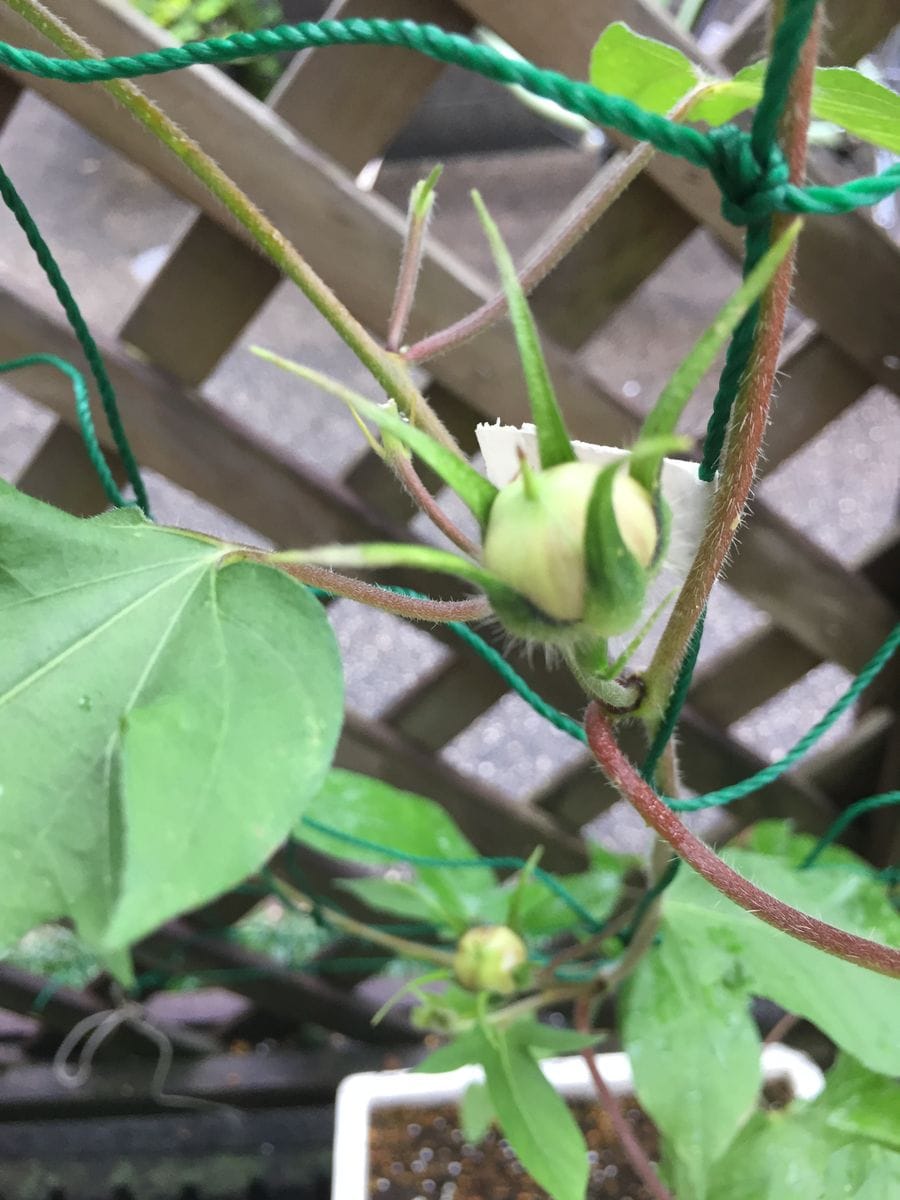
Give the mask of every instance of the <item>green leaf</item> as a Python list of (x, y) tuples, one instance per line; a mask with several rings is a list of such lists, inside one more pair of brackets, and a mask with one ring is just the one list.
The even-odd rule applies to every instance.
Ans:
[(428, 921), (441, 925), (449, 925), (455, 930), (462, 931), (466, 926), (456, 913), (447, 913), (427, 888), (420, 883), (382, 878), (340, 880), (338, 885), (342, 890), (352, 894), (369, 906), (377, 910), (414, 921)]
[(724, 125), (742, 112), (755, 106), (761, 98), (765, 72), (767, 64), (762, 61), (743, 68), (730, 80), (709, 81), (697, 101), (691, 106), (690, 115), (692, 121), (703, 121), (712, 126)]
[(868, 1071), (844, 1057), (828, 1074), (825, 1091), (812, 1103), (795, 1102), (785, 1111), (756, 1114), (737, 1138), (729, 1153), (713, 1168), (709, 1200), (846, 1200), (850, 1197), (868, 1200), (889, 1200), (900, 1193), (900, 1156), (881, 1142), (896, 1142), (900, 1121), (896, 1112), (898, 1084)]
[[(746, 978), (748, 990), (771, 999), (816, 1024), (842, 1048), (873, 1070), (900, 1074), (900, 1045), (894, 1031), (899, 991), (897, 981), (829, 955), (772, 928), (727, 899), (689, 869), (683, 868), (665, 895), (663, 909), (665, 924), (677, 924), (679, 938), (701, 959), (718, 951)], [(750, 851), (728, 850), (722, 856), (734, 869), (783, 901), (839, 927), (895, 945), (900, 944), (900, 921), (875, 881), (842, 868), (795, 870), (773, 858)]]
[(372, 542), (355, 545), (328, 545), (305, 550), (292, 550), (272, 553), (269, 557), (273, 563), (310, 563), (330, 567), (371, 569), (401, 567), (411, 567), (443, 574), (449, 574), (474, 583), (490, 597), (494, 590), (511, 591), (490, 572), (460, 555), (429, 546), (388, 542)]
[(832, 122), (860, 139), (900, 154), (900, 95), (851, 67), (821, 67), (816, 70), (812, 106), (814, 115), (819, 119)]
[(598, 475), (588, 508), (585, 538), (585, 565), (588, 584), (585, 623), (596, 633), (604, 637), (611, 637), (630, 630), (639, 619), (643, 608), (650, 573), (638, 561), (624, 542), (615, 512), (613, 497), (616, 474), (624, 466), (624, 461), (604, 468)]
[[(634, 866), (636, 860), (630, 856), (615, 854), (595, 845), (591, 850), (591, 868), (584, 872), (558, 878), (568, 892), (600, 923), (606, 918), (617, 900), (625, 874)], [(522, 886), (519, 901), (519, 930), (525, 937), (543, 937), (572, 930), (579, 921), (570, 906), (538, 880), (530, 879)], [(502, 912), (498, 912), (496, 920), (506, 920)], [(504, 889), (504, 903), (511, 884)]]
[(845, 1053), (840, 1056), (828, 1075), (826, 1089), (813, 1105), (814, 1111), (823, 1116), (826, 1125), (845, 1134), (880, 1142), (891, 1149), (900, 1151), (900, 1083), (895, 1079), (869, 1070)]
[[(789, 820), (772, 820), (758, 822), (750, 829), (746, 842), (747, 849), (776, 858), (789, 866), (800, 867), (818, 844), (819, 839), (809, 834), (795, 832)], [(825, 848), (816, 861), (816, 869), (826, 866), (843, 866), (868, 875), (872, 873), (872, 867), (847, 847), (834, 844)]]
[(459, 1110), (461, 1129), (467, 1142), (476, 1144), (482, 1140), (490, 1128), (495, 1118), (495, 1114), (486, 1085), (474, 1081), (466, 1088), (459, 1106)]
[[(860, 139), (900, 154), (900, 95), (851, 67), (818, 67), (815, 74), (812, 102), (812, 116), (839, 126)], [(723, 124), (758, 103), (762, 93), (766, 62), (758, 62), (739, 71), (733, 79), (709, 83), (701, 98), (691, 107), (691, 119), (704, 121), (714, 126)]]
[(822, 1200), (823, 1165), (836, 1147), (819, 1129), (811, 1128), (788, 1115), (779, 1113), (755, 1113), (727, 1154), (712, 1169), (707, 1195), (709, 1200)]
[(342, 400), (355, 413), (369, 420), (383, 433), (391, 434), (408, 447), (440, 477), (461, 498), (483, 527), (486, 523), (497, 489), (462, 457), (436, 441), (426, 433), (387, 408), (377, 405), (328, 376), (259, 347), (253, 347), (253, 354), (303, 378)]
[(542, 468), (547, 469), (560, 464), (577, 461), (555, 394), (541, 346), (539, 335), (524, 293), (518, 279), (514, 264), (500, 233), (477, 191), (473, 191), (472, 198), (489, 242), (504, 290), (527, 385), (533, 419), (536, 428), (539, 458)]
[(432, 211), (436, 195), (435, 190), (443, 170), (443, 165), (437, 164), (426, 178), (417, 182), (411, 190), (409, 201), (409, 218), (419, 223), (427, 221)]
[[(295, 838), (331, 856), (377, 865), (395, 864), (400, 856), (479, 861), (481, 857), (444, 809), (430, 800), (361, 774), (335, 769), (330, 772), (324, 786), (307, 810), (306, 817), (294, 830)], [(439, 903), (441, 910), (466, 925), (468, 917), (476, 915), (482, 898), (496, 887), (496, 875), (487, 867), (449, 869), (434, 865), (420, 866), (414, 863), (419, 885)], [(393, 855), (365, 846), (366, 842), (391, 849)]]
[[(796, 241), (803, 223), (795, 220), (775, 242), (718, 313), (714, 320), (676, 369), (644, 423), (638, 439), (637, 448), (649, 440), (673, 434), (686, 405), (703, 377), (711, 367), (717, 355), (747, 313), (759, 299)], [(659, 468), (658, 460), (643, 460), (633, 453), (630, 467), (632, 475), (649, 490), (655, 489)]]
[(476, 1027), (459, 1035), (452, 1041), (431, 1052), (426, 1058), (415, 1066), (414, 1072), (424, 1074), (438, 1074), (453, 1071), (465, 1066), (481, 1063), (485, 1040), (482, 1031)]
[(588, 1178), (588, 1161), (584, 1140), (569, 1107), (543, 1074), (531, 1052), (512, 1037), (496, 1034), (492, 1041), (482, 1035), (481, 1058), (489, 1094), (504, 1134), (526, 1171), (556, 1200), (584, 1200)]
[(586, 1033), (563, 1027), (556, 1027), (541, 1022), (534, 1018), (526, 1018), (517, 1022), (509, 1031), (509, 1040), (525, 1048), (537, 1059), (553, 1056), (562, 1056), (576, 1054), (593, 1047), (600, 1041), (603, 1035), (599, 1033)]
[(110, 955), (174, 915), (205, 902), (255, 870), (286, 836), (310, 796), (318, 790), (332, 757), (343, 713), (338, 650), (322, 609), (307, 590), (274, 569), (244, 561), (232, 546), (148, 524), (130, 513), (101, 520), (80, 520), (5, 488), (0, 495), (0, 738), (5, 749), (0, 782), (0, 871), (7, 890), (0, 917), (0, 945), (42, 921), (69, 916), (92, 946)]
[(659, 114), (667, 113), (700, 82), (702, 78), (690, 60), (680, 51), (669, 45), (635, 33), (623, 21), (609, 25), (595, 45), (591, 54), (589, 80), (596, 88), (631, 100), (647, 111)]
[(623, 1046), (630, 1056), (638, 1098), (663, 1135), (672, 1163), (676, 1195), (702, 1200), (711, 1167), (723, 1154), (754, 1109), (761, 1081), (759, 1034), (749, 1014), (748, 997), (740, 982), (724, 974), (721, 954), (711, 962), (696, 945), (689, 945), (680, 937), (681, 925), (666, 920), (660, 943), (652, 948), (637, 967), (624, 995)]

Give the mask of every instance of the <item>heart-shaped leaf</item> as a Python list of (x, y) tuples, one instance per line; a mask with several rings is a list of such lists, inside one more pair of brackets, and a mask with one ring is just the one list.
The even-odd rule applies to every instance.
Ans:
[(164, 921), (215, 896), (257, 868), (287, 835), (328, 770), (342, 719), (340, 658), (323, 610), (307, 590), (288, 577), (215, 540), (151, 525), (131, 510), (80, 520), (5, 487), (0, 495), (0, 872), (6, 884), (0, 914), (0, 944), (7, 944), (41, 921), (69, 916), (86, 939), (107, 954), (120, 949)]

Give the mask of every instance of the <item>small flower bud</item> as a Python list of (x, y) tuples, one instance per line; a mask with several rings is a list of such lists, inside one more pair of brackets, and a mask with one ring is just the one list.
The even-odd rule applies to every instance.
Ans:
[[(587, 581), (585, 557), (585, 544), (588, 508), (601, 468), (595, 464), (572, 462), (534, 473), (525, 473), (499, 491), (491, 510), (483, 546), (483, 561), (488, 570), (525, 597), (547, 616), (558, 622), (579, 622), (585, 617)], [(659, 535), (652, 500), (644, 489), (623, 469), (616, 474), (613, 490), (613, 510), (623, 541), (641, 566), (647, 568), (653, 559)]]
[(521, 971), (527, 960), (527, 951), (522, 939), (512, 930), (505, 926), (482, 926), (469, 929), (459, 941), (454, 959), (454, 971), (457, 979), (462, 986), (473, 991), (485, 990), (507, 996), (518, 989)]

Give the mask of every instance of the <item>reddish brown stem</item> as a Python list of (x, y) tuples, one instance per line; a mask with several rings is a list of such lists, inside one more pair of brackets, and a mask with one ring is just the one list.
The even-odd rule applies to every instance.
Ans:
[[(653, 147), (640, 145), (621, 159), (615, 161), (610, 169), (602, 171), (584, 190), (536, 248), (518, 276), (526, 296), (545, 278), (645, 167), (653, 155)], [(507, 297), (501, 292), (450, 326), (425, 337), (405, 349), (404, 356), (408, 362), (421, 363), (461, 346), (503, 317), (507, 311)]]
[(779, 900), (741, 876), (684, 826), (678, 816), (657, 796), (618, 746), (611, 726), (596, 703), (592, 703), (587, 711), (586, 728), (589, 746), (608, 779), (643, 818), (675, 851), (680, 857), (719, 892), (762, 921), (798, 940), (852, 963), (891, 977), (900, 977), (900, 951), (834, 927)]
[[(659, 1177), (652, 1163), (621, 1110), (617, 1101), (599, 1071), (594, 1054), (590, 1049), (585, 1049), (582, 1054), (592, 1078), (599, 1102), (608, 1116), (615, 1133), (633, 1168), (655, 1200), (673, 1200), (672, 1195)], [(585, 1032), (589, 1032), (589, 1003), (581, 1000), (577, 1007), (577, 1025)]]
[(460, 549), (472, 558), (479, 559), (481, 554), (481, 547), (464, 534), (447, 514), (443, 511), (422, 480), (409, 458), (399, 456), (391, 459), (390, 466), (400, 482), (419, 509), (428, 516), (432, 523)]
[(477, 596), (460, 600), (443, 601), (411, 597), (387, 591), (379, 587), (319, 566), (275, 560), (263, 552), (251, 555), (241, 555), (273, 566), (310, 586), (320, 588), (338, 597), (351, 599), (370, 607), (412, 620), (435, 623), (478, 621), (490, 615), (490, 606), (485, 597)]
[[(647, 672), (648, 692), (644, 710), (648, 718), (658, 717), (665, 707), (691, 636), (724, 565), (747, 506), (762, 449), (792, 285), (795, 251), (789, 252), (762, 299), (755, 343), (746, 377), (735, 402), (709, 521), (696, 557)], [(818, 46), (821, 13), (816, 18), (796, 72), (783, 124), (785, 153), (791, 169), (792, 182), (804, 182), (811, 97)], [(780, 237), (792, 218), (784, 214), (773, 219), (772, 238)]]
[[(649, 163), (655, 152), (652, 146), (640, 144), (627, 154), (616, 157), (583, 189), (537, 245), (519, 275), (519, 281), (526, 296), (551, 272), (620, 196)], [(462, 345), (504, 316), (507, 311), (507, 297), (501, 292), (449, 327), (431, 334), (405, 349), (404, 356), (409, 362), (421, 363)], [(707, 88), (701, 84), (679, 101), (669, 114), (672, 120), (682, 120)]]

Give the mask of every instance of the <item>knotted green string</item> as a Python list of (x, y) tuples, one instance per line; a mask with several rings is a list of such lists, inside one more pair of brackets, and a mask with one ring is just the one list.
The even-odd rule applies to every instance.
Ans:
[[(609, 127), (716, 173), (728, 200), (730, 217), (742, 223), (775, 213), (840, 212), (888, 196), (900, 186), (900, 165), (861, 182), (864, 188), (845, 185), (836, 189), (805, 189), (787, 183), (782, 162), (773, 147), (778, 119), (817, 0), (789, 0), (773, 53), (752, 135), (745, 134), (733, 127), (704, 132), (644, 110), (631, 101), (523, 60), (512, 60), (495, 49), (430, 24), (376, 19), (323, 20), (235, 34), (128, 56), (78, 60), (50, 57), (35, 51), (0, 43), (0, 64), (39, 77), (75, 83), (97, 82), (159, 74), (200, 64), (221, 64), (257, 55), (342, 45), (378, 45), (406, 48), (506, 84), (515, 84), (595, 123)], [(750, 142), (752, 154), (742, 152), (745, 140)]]

